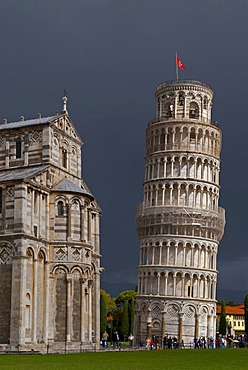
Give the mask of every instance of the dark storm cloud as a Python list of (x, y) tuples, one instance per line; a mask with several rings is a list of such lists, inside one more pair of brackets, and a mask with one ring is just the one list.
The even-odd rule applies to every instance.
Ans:
[[(65, 88), (68, 93), (70, 114), (85, 143), (83, 151), (83, 176), (102, 208), (102, 263), (106, 270), (102, 278), (108, 281), (124, 281), (136, 283), (139, 245), (135, 229), (136, 204), (142, 201), (142, 185), (144, 173), (145, 133), (147, 122), (155, 116), (154, 90), (158, 83), (176, 78), (174, 60), (176, 50), (186, 67), (180, 74), (180, 78), (196, 79), (210, 84), (215, 92), (213, 119), (218, 121), (223, 131), (223, 143), (221, 175), (221, 205), (226, 209), (227, 219), (225, 234), (219, 249), (219, 287), (223, 289), (239, 289), (248, 290), (248, 284), (242, 272), (247, 270), (247, 251), (246, 238), (248, 199), (247, 193), (248, 183), (246, 167), (248, 126), (247, 121), (247, 76), (248, 55), (245, 37), (247, 30), (248, 2), (244, 0), (175, 1), (151, 0), (90, 0), (86, 1), (42, 0), (9, 0), (0, 2), (1, 119), (15, 120), (22, 115), (28, 118), (36, 116), (38, 112), (48, 116), (62, 107), (61, 97)], [(230, 274), (236, 278), (230, 283)]]

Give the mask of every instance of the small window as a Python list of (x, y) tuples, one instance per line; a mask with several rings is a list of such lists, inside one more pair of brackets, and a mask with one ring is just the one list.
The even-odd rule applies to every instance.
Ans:
[(67, 168), (67, 152), (64, 148), (62, 151), (62, 166), (65, 168)]
[(38, 228), (35, 224), (34, 229), (34, 235), (37, 239), (38, 233)]
[(192, 102), (190, 103), (189, 112), (189, 118), (193, 118), (194, 119), (199, 118), (199, 109), (198, 105), (194, 102)]
[(184, 106), (184, 99), (183, 95), (179, 95), (179, 106)]
[(196, 138), (196, 134), (193, 132), (194, 133), (190, 133), (190, 142), (195, 142)]
[(22, 146), (21, 139), (17, 139), (16, 142), (16, 159), (20, 159), (22, 156), (21, 148)]
[(204, 109), (207, 109), (208, 102), (206, 97), (204, 97)]
[(64, 206), (62, 201), (59, 201), (57, 204), (58, 217), (59, 216), (63, 216), (64, 214)]
[(35, 191), (34, 198), (34, 213), (37, 213), (38, 209), (38, 195)]
[(190, 286), (188, 286), (188, 297), (190, 297)]

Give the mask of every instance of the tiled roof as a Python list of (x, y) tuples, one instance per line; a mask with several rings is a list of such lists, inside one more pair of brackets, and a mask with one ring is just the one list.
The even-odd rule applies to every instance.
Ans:
[(75, 193), (79, 193), (81, 194), (90, 196), (93, 200), (94, 198), (91, 193), (88, 192), (81, 187), (66, 178), (64, 178), (60, 183), (53, 187), (52, 191), (63, 192), (69, 193), (67, 192)]
[[(240, 305), (234, 306), (225, 306), (225, 309), (226, 315), (244, 315), (244, 304)], [(217, 314), (220, 314), (221, 312), (221, 306), (219, 305), (217, 305), (216, 310)]]
[(2, 171), (0, 171), (0, 182), (3, 181), (20, 180), (35, 176), (36, 175), (43, 171), (46, 167), (49, 167), (46, 165), (42, 165), (40, 166), (28, 167), (24, 167), (16, 169), (10, 169)]
[(54, 120), (58, 116), (49, 116), (51, 117), (46, 117), (38, 118), (27, 120), (15, 122), (5, 123), (0, 124), (0, 130), (16, 128), (21, 128), (27, 126), (44, 124), (48, 122), (50, 122)]

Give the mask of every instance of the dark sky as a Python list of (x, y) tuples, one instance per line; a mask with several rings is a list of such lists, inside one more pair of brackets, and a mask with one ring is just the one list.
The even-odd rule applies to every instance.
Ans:
[(103, 211), (101, 223), (101, 241), (102, 263), (106, 270), (101, 278), (107, 282), (127, 282), (136, 284), (139, 246), (135, 228), (136, 204), (142, 201), (142, 184), (144, 177), (145, 129), (149, 120), (155, 117), (155, 101), (154, 94), (157, 84), (175, 78), (175, 51), (187, 68), (180, 72), (180, 78), (200, 80), (210, 85), (215, 93), (212, 119), (217, 121), (223, 132), (223, 146), (221, 168), (221, 196), (220, 205), (226, 209), (227, 222), (224, 237), (220, 245), (218, 259), (218, 289), (224, 289), (248, 291), (248, 246), (246, 236), (248, 228), (248, 174), (247, 170), (248, 124), (248, 52), (247, 45), (248, 23), (248, 0), (242, 0), (62, 0), (0, 0), (0, 120), (17, 121), (22, 114), (26, 119), (36, 117), (39, 111), (44, 117), (62, 109), (63, 89), (67, 90), (70, 115), (84, 142), (83, 151), (83, 176)]

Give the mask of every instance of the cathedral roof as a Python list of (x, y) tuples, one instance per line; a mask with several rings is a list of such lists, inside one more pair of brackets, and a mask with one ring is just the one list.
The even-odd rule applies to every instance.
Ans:
[(84, 189), (73, 182), (66, 178), (64, 178), (60, 183), (53, 187), (52, 191), (63, 192), (79, 193), (81, 194), (86, 195), (94, 199), (93, 195), (89, 192), (85, 190)]
[(51, 116), (47, 117), (43, 117), (27, 120), (22, 120), (17, 122), (13, 122), (0, 124), (0, 130), (6, 129), (19, 128), (34, 125), (44, 124), (52, 121), (56, 118), (58, 117), (56, 116)]
[(2, 181), (19, 180), (26, 179), (30, 177), (32, 177), (39, 174), (41, 172), (46, 168), (49, 167), (46, 165), (41, 165), (43, 166), (28, 167), (24, 167), (15, 169), (3, 170), (5, 171), (0, 171), (0, 182)]

